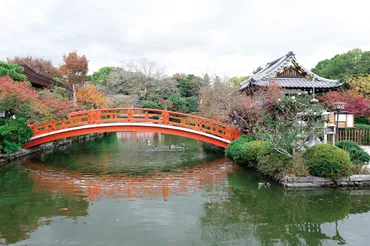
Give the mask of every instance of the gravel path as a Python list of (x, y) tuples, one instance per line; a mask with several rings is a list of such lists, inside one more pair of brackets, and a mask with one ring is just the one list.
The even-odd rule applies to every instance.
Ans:
[(361, 146), (364, 150), (370, 154), (370, 146)]

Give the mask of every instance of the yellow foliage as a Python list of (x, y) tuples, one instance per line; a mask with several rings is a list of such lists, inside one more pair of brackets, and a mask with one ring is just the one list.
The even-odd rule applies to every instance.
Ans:
[(109, 105), (107, 100), (102, 93), (97, 90), (96, 86), (88, 86), (84, 88), (79, 88), (76, 93), (77, 99), (78, 102), (84, 105), (89, 108), (91, 104), (93, 104), (100, 107), (101, 108), (105, 108)]
[(347, 80), (347, 82), (351, 87), (353, 89), (359, 93), (362, 96), (366, 98), (369, 98), (370, 96), (370, 75), (362, 75), (364, 76), (356, 77), (352, 77)]

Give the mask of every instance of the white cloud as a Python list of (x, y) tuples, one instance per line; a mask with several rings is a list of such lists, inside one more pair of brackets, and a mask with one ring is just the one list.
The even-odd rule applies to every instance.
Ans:
[(237, 76), (250, 74), (253, 69), (279, 57), (291, 50), (295, 52), (299, 61), (307, 67), (313, 67), (317, 62), (356, 47), (366, 50), (370, 50), (369, 14), (370, 4), (367, 0), (313, 0), (307, 1), (285, 0), (215, 0), (192, 0), (184, 1), (162, 0), (153, 1), (149, 0), (122, 1), (118, 0), (97, 1), (77, 0), (35, 0), (31, 1), (13, 0), (0, 0), (0, 16), (2, 20), (0, 40), (0, 59), (4, 60), (8, 57), (29, 55), (51, 59), (56, 65), (60, 64), (63, 54), (76, 49), (80, 54), (85, 54), (90, 61), (90, 71), (96, 70), (100, 67), (108, 65), (120, 65), (125, 60), (145, 57), (157, 60), (165, 66), (169, 74), (180, 72), (201, 74), (206, 72), (220, 75)]

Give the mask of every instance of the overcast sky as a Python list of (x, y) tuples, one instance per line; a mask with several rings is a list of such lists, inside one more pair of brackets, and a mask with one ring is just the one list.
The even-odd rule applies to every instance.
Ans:
[(180, 0), (39, 0), (0, 0), (1, 33), (0, 38), (0, 60), (4, 60), (8, 57), (28, 55), (52, 60), (55, 65), (60, 65), (63, 54), (76, 49), (79, 54), (87, 55), (89, 62), (90, 73), (104, 66), (121, 66), (123, 61), (147, 57), (157, 61), (166, 67), (166, 71), (170, 75), (177, 72), (192, 73), (199, 75), (206, 73), (228, 76), (240, 76), (250, 74), (253, 69), (279, 57), (292, 50), (300, 63), (309, 68), (313, 67), (317, 62), (356, 47), (370, 51), (370, 0), (364, 0)]

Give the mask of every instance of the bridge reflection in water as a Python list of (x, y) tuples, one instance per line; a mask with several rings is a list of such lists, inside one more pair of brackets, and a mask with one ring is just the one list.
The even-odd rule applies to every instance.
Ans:
[(26, 160), (22, 164), (31, 171), (29, 176), (35, 183), (35, 189), (46, 190), (56, 193), (63, 191), (63, 193), (72, 192), (75, 194), (87, 195), (90, 201), (94, 201), (101, 198), (109, 196), (115, 198), (138, 199), (144, 199), (161, 197), (165, 200), (172, 196), (186, 196), (194, 192), (202, 191), (202, 189), (214, 189), (214, 186), (223, 186), (228, 174), (232, 172), (236, 167), (224, 158), (216, 161), (178, 170), (173, 170), (170, 172), (165, 172), (151, 171), (144, 176), (132, 177), (128, 175), (113, 175), (93, 176), (85, 175), (42, 165)]

